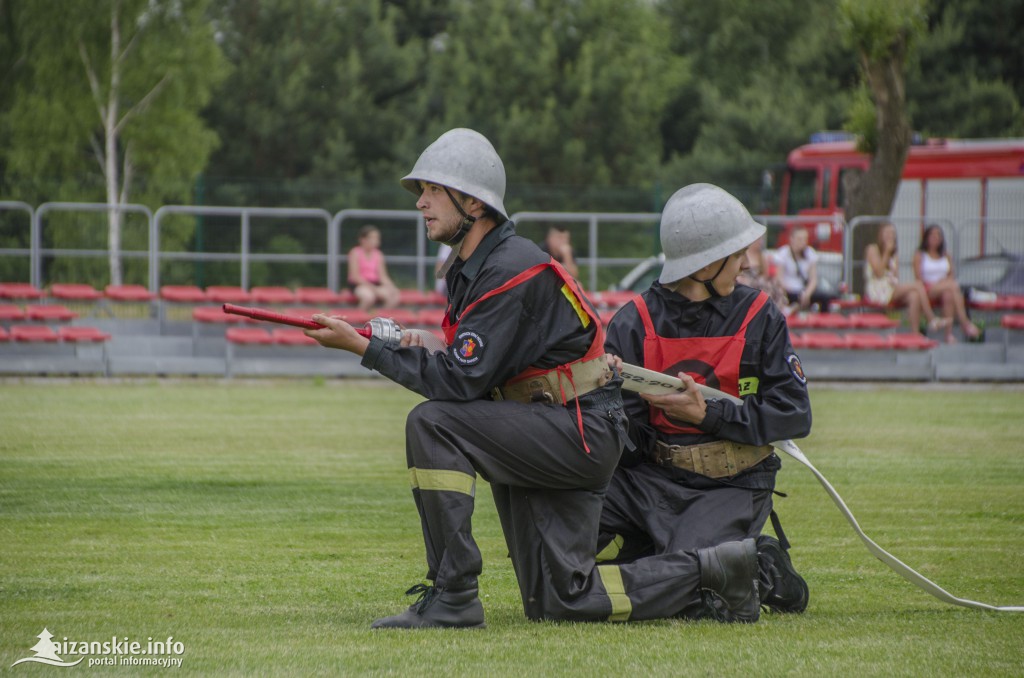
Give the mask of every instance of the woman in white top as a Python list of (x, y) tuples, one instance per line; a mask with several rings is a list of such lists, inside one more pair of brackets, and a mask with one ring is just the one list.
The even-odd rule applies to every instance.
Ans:
[(933, 223), (927, 227), (923, 233), (921, 243), (914, 257), (914, 268), (915, 276), (924, 286), (931, 302), (942, 307), (944, 317), (950, 321), (946, 329), (946, 343), (953, 343), (955, 339), (952, 332), (954, 316), (959, 322), (967, 339), (975, 339), (979, 337), (980, 331), (967, 316), (964, 298), (954, 274), (952, 260), (946, 251), (944, 237), (941, 227)]
[(775, 255), (776, 269), (776, 279), (784, 290), (790, 303), (797, 305), (798, 309), (805, 309), (816, 303), (821, 311), (828, 311), (830, 303), (834, 297), (819, 288), (819, 281), (817, 269), (817, 254), (809, 244), (809, 233), (805, 227), (797, 227), (791, 232), (788, 245), (779, 247)]
[(919, 280), (909, 283), (899, 283), (896, 228), (892, 223), (883, 223), (879, 229), (876, 242), (868, 245), (865, 252), (865, 295), (869, 301), (880, 305), (903, 304), (907, 307), (909, 325), (914, 332), (918, 331), (922, 311), (927, 321), (929, 330), (935, 331), (951, 325), (951, 321), (936, 317), (929, 302), (927, 290)]

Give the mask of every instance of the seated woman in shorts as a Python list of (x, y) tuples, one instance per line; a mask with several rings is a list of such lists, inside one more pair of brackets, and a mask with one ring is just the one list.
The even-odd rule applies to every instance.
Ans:
[(907, 307), (908, 319), (912, 330), (918, 331), (922, 311), (927, 321), (929, 330), (933, 331), (946, 327), (950, 323), (936, 317), (929, 302), (927, 292), (921, 282), (899, 283), (896, 228), (892, 223), (885, 223), (880, 226), (877, 236), (876, 242), (868, 245), (865, 252), (865, 296), (870, 302), (884, 306), (902, 304)]
[(946, 327), (946, 343), (954, 343), (953, 324), (954, 317), (958, 320), (966, 337), (972, 340), (980, 336), (980, 329), (972, 323), (967, 315), (964, 297), (954, 274), (952, 261), (946, 250), (943, 231), (937, 224), (931, 224), (924, 231), (920, 245), (914, 256), (914, 268), (915, 278), (922, 283), (927, 292), (930, 302), (942, 306), (943, 314), (948, 323)]
[(357, 298), (360, 310), (368, 311), (376, 305), (391, 308), (397, 305), (399, 298), (399, 291), (388, 275), (383, 253), (380, 248), (381, 237), (379, 229), (371, 224), (361, 228), (358, 234), (358, 243), (348, 254), (348, 283)]

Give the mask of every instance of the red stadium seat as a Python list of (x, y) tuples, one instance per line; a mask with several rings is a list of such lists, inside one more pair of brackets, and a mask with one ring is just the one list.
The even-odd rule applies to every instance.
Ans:
[(891, 348), (889, 340), (884, 336), (873, 333), (851, 333), (846, 335), (845, 339), (848, 347), (857, 350), (885, 350)]
[(261, 328), (249, 327), (233, 327), (226, 330), (225, 337), (227, 341), (236, 344), (255, 344), (264, 345), (273, 343), (273, 339), (267, 331)]
[(62, 341), (76, 343), (93, 342), (95, 343), (104, 342), (110, 339), (110, 335), (96, 328), (79, 326), (65, 326), (59, 328), (58, 335)]
[(832, 332), (814, 331), (803, 332), (801, 337), (805, 348), (812, 349), (843, 349), (847, 348), (847, 343), (841, 335)]
[(794, 313), (787, 316), (787, 326), (791, 329), (828, 329), (832, 330), (841, 329), (847, 329), (852, 327), (852, 321), (845, 316), (837, 313)]
[(614, 291), (610, 290), (608, 291), (587, 294), (588, 296), (595, 305), (616, 309), (629, 302), (636, 294), (630, 290)]
[(309, 287), (302, 287), (297, 289), (295, 293), (296, 303), (328, 307), (337, 304), (343, 303), (340, 295), (327, 288)]
[(427, 293), (427, 305), (432, 306), (443, 307), (447, 306), (447, 299), (445, 295), (440, 293), (435, 290)]
[(81, 301), (93, 301), (102, 298), (102, 293), (91, 286), (86, 284), (56, 283), (50, 286), (49, 292), (51, 297), (59, 299)]
[(286, 287), (254, 287), (250, 290), (251, 302), (258, 304), (292, 304), (297, 302), (296, 294)]
[(377, 314), (379, 317), (390, 318), (400, 325), (405, 327), (417, 324), (420, 315), (419, 311), (403, 308), (393, 308), (391, 309), (381, 309)]
[(852, 327), (852, 321), (847, 317), (837, 313), (817, 313), (807, 315), (809, 323), (808, 327), (819, 329), (837, 330), (844, 329), (848, 329)]
[(799, 349), (808, 348), (802, 334), (799, 334), (795, 332), (790, 332), (790, 338), (791, 344), (794, 349)]
[(10, 337), (13, 341), (29, 343), (51, 343), (59, 341), (59, 336), (51, 327), (44, 325), (16, 325), (11, 327), (10, 332)]
[(147, 289), (141, 285), (108, 285), (104, 291), (105, 296), (109, 299), (122, 302), (147, 302), (153, 299), (154, 295)]
[(49, 305), (28, 305), (26, 308), (26, 319), (45, 322), (52, 321), (63, 322), (73, 320), (79, 315), (62, 305), (51, 304)]
[(415, 323), (420, 326), (433, 329), (441, 327), (445, 312), (443, 309), (424, 309), (419, 312), (417, 319)]
[(210, 286), (206, 288), (206, 295), (210, 301), (220, 303), (247, 303), (251, 301), (251, 294), (238, 286)]
[(9, 340), (10, 336), (6, 329), (0, 326), (0, 342), (5, 342)]
[(915, 332), (910, 333), (901, 333), (893, 334), (888, 337), (888, 341), (893, 349), (902, 350), (927, 350), (933, 348), (939, 343)]
[(854, 314), (848, 317), (851, 327), (859, 329), (870, 329), (883, 330), (896, 328), (899, 324), (897, 321), (882, 313), (869, 312), (869, 313)]
[(431, 299), (429, 293), (419, 291), (412, 289), (399, 289), (399, 304), (403, 306), (421, 306), (429, 304)]
[(286, 345), (318, 345), (318, 341), (306, 336), (302, 330), (297, 328), (276, 328), (271, 331), (272, 340), (275, 344)]
[(221, 306), (202, 306), (192, 309), (192, 319), (197, 322), (221, 324), (233, 324), (242, 322), (244, 320), (243, 316), (224, 313)]
[(1024, 295), (1002, 295), (991, 301), (970, 301), (969, 306), (973, 309), (984, 311), (995, 312), (1019, 310), (1024, 310)]
[(13, 299), (22, 299), (27, 300), (38, 299), (44, 297), (45, 293), (29, 283), (9, 282), (5, 283), (0, 283), (0, 298)]
[(351, 306), (356, 305), (358, 300), (350, 289), (341, 289), (338, 294), (338, 303), (343, 306)]
[(210, 301), (205, 292), (196, 286), (185, 286), (170, 285), (161, 287), (160, 293), (160, 297), (166, 301), (178, 303), (202, 303)]
[(0, 321), (21, 321), (25, 319), (25, 311), (19, 306), (11, 304), (0, 305)]
[(1001, 317), (1000, 325), (1004, 328), (1014, 330), (1024, 330), (1024, 314), (1006, 314)]

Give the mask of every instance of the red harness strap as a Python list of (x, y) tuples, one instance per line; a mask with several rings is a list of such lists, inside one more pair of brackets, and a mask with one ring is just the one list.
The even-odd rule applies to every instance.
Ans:
[[(531, 279), (547, 269), (553, 270), (574, 298), (569, 300), (576, 309), (577, 313), (584, 312), (596, 328), (595, 337), (585, 355), (579, 359), (548, 369), (531, 367), (508, 380), (510, 384), (552, 372), (557, 372), (561, 378), (563, 374), (576, 392), (571, 369), (574, 364), (603, 356), (605, 336), (603, 328), (596, 314), (592, 309), (577, 281), (571, 277), (561, 264), (551, 258), (547, 263), (538, 264), (518, 274), (500, 286), (486, 293), (465, 308), (458, 322), (452, 323), (450, 318), (451, 306), (446, 310), (442, 325), (446, 341), (449, 345), (455, 340), (461, 320), (478, 304), (489, 298), (505, 292)], [(581, 409), (577, 398), (576, 403), (578, 429), (586, 451), (590, 453), (589, 447), (585, 441)], [(566, 394), (560, 377), (559, 382), (562, 404), (566, 404)]]
[[(707, 337), (669, 338), (657, 335), (647, 306), (642, 297), (638, 295), (632, 300), (636, 305), (645, 330), (644, 347), (644, 368), (675, 376), (679, 372), (686, 372), (699, 383), (719, 389), (735, 396), (739, 396), (739, 372), (747, 327), (768, 300), (768, 295), (761, 291), (751, 304), (741, 325), (736, 333), (730, 336)], [(651, 407), (650, 412), (650, 421), (655, 428), (665, 433), (700, 433), (699, 429), (668, 418), (661, 409)]]

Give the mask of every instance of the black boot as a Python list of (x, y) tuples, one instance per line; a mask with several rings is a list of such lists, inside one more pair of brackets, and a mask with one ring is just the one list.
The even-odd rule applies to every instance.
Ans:
[(788, 554), (777, 539), (767, 535), (760, 535), (756, 541), (758, 556), (759, 580), (761, 590), (761, 604), (771, 612), (782, 613), (801, 613), (806, 609), (809, 599), (809, 590), (806, 582), (795, 570)]
[(739, 542), (728, 542), (697, 551), (701, 574), (701, 593), (704, 607), (698, 617), (714, 619), (721, 622), (757, 622), (760, 612), (760, 603), (757, 583), (758, 575), (757, 550), (754, 539), (749, 538)]
[(376, 620), (370, 627), (375, 629), (380, 628), (484, 628), (484, 611), (478, 596), (478, 588), (455, 591), (419, 584), (407, 590), (406, 595), (421, 594), (416, 602), (405, 611), (397, 615)]

